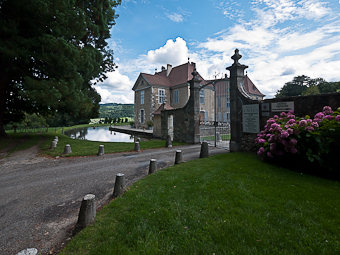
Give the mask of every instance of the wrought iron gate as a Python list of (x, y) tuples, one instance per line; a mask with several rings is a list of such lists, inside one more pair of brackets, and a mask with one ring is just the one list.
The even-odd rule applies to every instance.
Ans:
[(229, 148), (230, 132), (230, 108), (229, 85), (229, 80), (225, 79), (219, 79), (208, 82), (201, 87), (200, 100), (200, 141), (206, 141), (210, 144), (218, 147)]

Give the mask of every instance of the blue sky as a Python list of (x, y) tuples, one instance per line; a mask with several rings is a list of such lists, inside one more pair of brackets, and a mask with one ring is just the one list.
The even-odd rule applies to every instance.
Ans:
[(133, 103), (133, 93), (131, 89), (140, 72), (154, 73), (155, 69), (159, 70), (168, 63), (174, 66), (185, 63), (189, 59), (197, 63), (197, 69), (204, 78), (222, 77), (227, 72), (225, 68), (232, 64), (231, 56), (235, 48), (239, 49), (243, 57), (240, 62), (249, 66), (247, 70), (249, 76), (257, 86), (268, 98), (273, 97), (278, 89), (295, 76), (304, 74), (313, 78), (321, 77), (329, 81), (340, 81), (340, 0), (248, 0), (198, 0), (194, 1), (184, 0), (122, 0), (122, 5), (117, 8), (118, 18), (115, 25), (112, 29), (111, 38), (108, 42), (115, 55), (115, 61), (119, 67), (114, 73), (108, 73), (108, 79), (96, 86), (97, 91), (102, 95), (102, 103), (114, 102), (119, 103)]

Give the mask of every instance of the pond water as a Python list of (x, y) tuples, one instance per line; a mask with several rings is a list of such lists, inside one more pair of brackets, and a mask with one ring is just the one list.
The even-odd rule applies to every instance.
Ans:
[(80, 139), (92, 141), (113, 142), (134, 142), (134, 137), (131, 135), (117, 132), (113, 131), (109, 131), (109, 127), (96, 127), (94, 130), (92, 126), (87, 128), (81, 128), (69, 130), (64, 132), (65, 134), (71, 138), (76, 139)]

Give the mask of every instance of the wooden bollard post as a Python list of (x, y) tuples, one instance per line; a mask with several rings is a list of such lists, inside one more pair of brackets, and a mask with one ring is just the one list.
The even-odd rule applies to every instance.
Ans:
[(167, 148), (171, 148), (172, 146), (172, 142), (171, 137), (172, 136), (168, 135), (166, 141), (166, 146)]
[(117, 197), (123, 194), (124, 192), (124, 187), (125, 183), (124, 174), (120, 173), (118, 173), (117, 175), (116, 173), (115, 187), (114, 185), (113, 197)]
[(134, 151), (135, 151), (139, 152), (140, 150), (140, 146), (139, 142), (135, 142)]
[(209, 151), (208, 144), (205, 140), (201, 145), (200, 158), (204, 158), (209, 157)]
[(104, 155), (104, 145), (99, 145), (98, 154), (96, 155), (100, 156)]
[(180, 150), (176, 150), (175, 163), (176, 164), (182, 163), (183, 162), (183, 158), (182, 151)]
[(79, 231), (95, 221), (96, 213), (96, 206), (95, 195), (91, 194), (88, 194), (83, 198), (79, 212), (78, 220), (75, 227), (75, 233)]
[(150, 175), (151, 174), (155, 172), (156, 170), (156, 161), (158, 160), (154, 159), (150, 159), (149, 170), (148, 174)]
[(68, 154), (72, 153), (71, 146), (68, 144), (66, 144), (64, 150), (64, 154)]

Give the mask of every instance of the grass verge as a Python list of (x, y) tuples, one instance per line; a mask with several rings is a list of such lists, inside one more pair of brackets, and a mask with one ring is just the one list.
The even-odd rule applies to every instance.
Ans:
[[(127, 152), (134, 150), (134, 143), (116, 142), (100, 142), (74, 139), (62, 134), (63, 128), (59, 127), (57, 128), (49, 128), (48, 133), (45, 129), (30, 133), (18, 133), (8, 132), (8, 138), (0, 139), (0, 153), (3, 149), (7, 153), (5, 156), (13, 152), (26, 149), (39, 144), (42, 155), (53, 156), (51, 157), (62, 156), (70, 157), (77, 156), (89, 156), (97, 154), (99, 145), (104, 145), (105, 153)], [(141, 140), (140, 145), (141, 150), (165, 147), (165, 141), (157, 139)], [(85, 124), (69, 127), (64, 127), (64, 131), (72, 129), (96, 126), (107, 126), (107, 124), (94, 125)], [(59, 137), (57, 148), (53, 150), (50, 149), (51, 143), (56, 135)], [(63, 155), (64, 148), (66, 144), (70, 144), (72, 149), (72, 153), (65, 155)], [(183, 145), (186, 143), (173, 142), (173, 146)], [(118, 125), (123, 125), (126, 123), (120, 123)]]
[(257, 159), (253, 154), (232, 153), (193, 161), (165, 169), (137, 182), (121, 197), (113, 201), (98, 213), (96, 223), (80, 232), (66, 247), (60, 254), (198, 254), (340, 254), (340, 183), (294, 172), (265, 163)]
[(6, 156), (14, 152), (27, 149), (30, 148), (35, 145), (38, 145), (41, 139), (42, 138), (36, 135), (20, 134), (12, 134), (8, 137), (0, 139), (0, 151), (4, 152)]
[[(46, 138), (40, 147), (42, 154), (52, 156), (62, 156), (66, 144), (70, 144), (72, 151), (73, 152), (64, 156), (70, 157), (75, 156), (83, 156), (96, 155), (98, 152), (99, 145), (104, 145), (104, 149), (106, 154), (108, 153), (125, 152), (134, 150), (134, 143), (118, 142), (100, 142), (84, 140), (74, 139), (70, 138), (65, 135), (58, 134), (59, 141), (56, 149), (52, 150), (50, 148), (51, 142), (55, 136), (54, 134), (45, 135)], [(152, 139), (140, 142), (140, 146), (141, 150), (156, 148), (165, 147), (165, 141), (157, 139)], [(182, 145), (185, 143), (173, 142), (173, 146)]]

